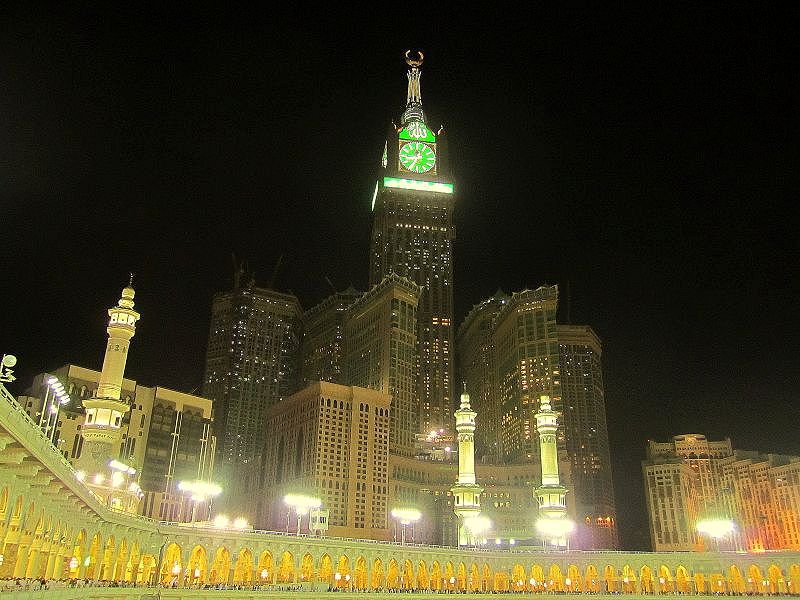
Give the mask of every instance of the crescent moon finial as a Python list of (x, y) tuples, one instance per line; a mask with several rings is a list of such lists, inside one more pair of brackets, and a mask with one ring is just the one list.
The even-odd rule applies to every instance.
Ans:
[(419, 58), (411, 58), (410, 53), (411, 55), (411, 50), (406, 50), (405, 55), (406, 63), (413, 68), (419, 67), (423, 62), (424, 58), (424, 54), (420, 51), (415, 51)]

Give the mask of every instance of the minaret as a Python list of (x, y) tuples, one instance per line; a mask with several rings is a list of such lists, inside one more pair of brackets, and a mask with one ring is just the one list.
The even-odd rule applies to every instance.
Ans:
[(484, 488), (476, 483), (474, 456), (474, 446), (475, 418), (477, 413), (470, 408), (470, 397), (465, 388), (461, 396), (460, 408), (454, 412), (458, 439), (458, 452), (459, 468), (457, 482), (451, 489), (454, 499), (454, 511), (459, 520), (458, 529), (458, 541), (459, 547), (469, 545), (471, 541), (470, 520), (480, 515), (480, 495)]
[(566, 498), (567, 489), (560, 483), (556, 434), (558, 426), (558, 413), (552, 410), (549, 396), (543, 395), (540, 398), (540, 409), (535, 415), (539, 437), (542, 483), (535, 491), (539, 506), (540, 517), (537, 522), (537, 528), (545, 543), (549, 542), (554, 545), (561, 546), (567, 545), (567, 534), (573, 529), (574, 525), (567, 517)]
[(97, 391), (94, 396), (83, 401), (85, 419), (81, 429), (84, 442), (77, 466), (87, 485), (111, 504), (128, 511), (132, 501), (138, 502), (138, 485), (129, 481), (129, 476), (135, 475), (135, 470), (117, 461), (123, 417), (131, 408), (120, 396), (130, 341), (135, 334), (135, 326), (141, 315), (133, 309), (135, 292), (132, 286), (133, 274), (128, 285), (123, 290), (117, 305), (107, 310), (110, 318), (107, 328), (109, 338)]

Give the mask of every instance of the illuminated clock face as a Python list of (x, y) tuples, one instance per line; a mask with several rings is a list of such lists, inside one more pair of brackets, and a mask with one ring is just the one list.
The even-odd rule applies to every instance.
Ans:
[(436, 160), (435, 152), (430, 146), (422, 142), (413, 141), (404, 144), (400, 147), (399, 158), (402, 167), (409, 171), (416, 173), (424, 173), (429, 171), (434, 168)]

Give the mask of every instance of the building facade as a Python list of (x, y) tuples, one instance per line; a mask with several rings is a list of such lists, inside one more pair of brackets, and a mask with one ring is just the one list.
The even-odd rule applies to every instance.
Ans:
[[(146, 386), (124, 377), (121, 388), (121, 399), (131, 408), (122, 421), (119, 442), (110, 450), (108, 459), (116, 459), (137, 469), (136, 477), (144, 494), (138, 511), (145, 516), (167, 520), (189, 520), (185, 505), (186, 500), (177, 488), (181, 480), (208, 480), (212, 478), (216, 440), (212, 433), (211, 400), (160, 386)], [(38, 422), (47, 393), (46, 378), (55, 377), (62, 382), (70, 397), (70, 402), (60, 407), (55, 420), (55, 429), (48, 433), (61, 454), (77, 468), (84, 450), (83, 429), (86, 417), (83, 402), (96, 394), (101, 372), (69, 364), (36, 377), (26, 396), (20, 396), (19, 400), (33, 419)]]
[(571, 463), (574, 499), (578, 518), (577, 540), (582, 547), (612, 549), (618, 547), (618, 535), (605, 403), (602, 361), (602, 343), (591, 326), (558, 324), (556, 328), (559, 346), (559, 366), (567, 453)]
[(394, 454), (411, 455), (414, 450), (414, 435), (417, 423), (415, 410), (417, 394), (416, 360), (419, 287), (411, 281), (396, 275), (390, 275), (374, 286), (349, 308), (347, 322), (345, 326), (346, 368), (346, 381), (348, 385), (377, 390), (391, 397), (390, 435), (390, 451)]
[(349, 316), (348, 308), (364, 294), (351, 287), (343, 292), (337, 292), (302, 314), (303, 334), (300, 350), (302, 377), (302, 388), (314, 381), (324, 381), (345, 384), (345, 325)]
[(207, 351), (203, 395), (212, 401), (215, 431), (218, 441), (216, 463), (220, 483), (235, 497), (242, 473), (255, 463), (260, 451), (268, 409), (294, 391), (298, 376), (298, 350), (301, 332), (300, 322), (301, 308), (296, 296), (258, 287), (253, 284), (240, 284), (237, 277), (234, 290), (214, 295)]
[(395, 274), (413, 280), (421, 289), (418, 309), (416, 430), (420, 433), (443, 428), (452, 432), (454, 347), (453, 318), (453, 276), (452, 245), (455, 235), (453, 220), (453, 185), (447, 162), (447, 151), (443, 129), (435, 133), (428, 125), (422, 108), (420, 84), (422, 54), (417, 59), (407, 58), (409, 69), (406, 107), (399, 124), (390, 126), (383, 155), (381, 175), (376, 183), (373, 205), (374, 218), (370, 252), (370, 285), (377, 285), (388, 275)]
[(390, 396), (382, 391), (316, 381), (270, 409), (267, 426), (270, 435), (265, 438), (256, 491), (259, 498), (255, 523), (257, 527), (274, 530), (292, 529), (291, 508), (283, 504), (284, 495), (292, 493), (308, 493), (319, 496), (324, 507), (329, 510), (329, 534), (334, 536), (377, 539), (388, 539), (388, 468), (390, 420)]
[[(704, 549), (760, 551), (800, 549), (800, 457), (761, 453), (733, 449), (730, 439), (711, 441), (703, 434), (682, 434), (665, 443), (649, 441), (643, 467), (651, 540), (654, 549), (682, 551)], [(700, 532), (707, 521), (728, 523), (731, 529), (715, 537)]]

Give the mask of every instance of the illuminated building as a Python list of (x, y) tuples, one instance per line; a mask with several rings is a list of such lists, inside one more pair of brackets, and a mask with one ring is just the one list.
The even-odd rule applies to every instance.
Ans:
[[(36, 375), (27, 396), (19, 398), (28, 408), (35, 422), (52, 407), (51, 395), (47, 393), (47, 381), (54, 378), (62, 383), (69, 397), (54, 415), (52, 428), (47, 428), (42, 419), (42, 427), (65, 458), (71, 462), (86, 479), (87, 485), (95, 486), (95, 477), (99, 474), (97, 486), (101, 491), (116, 478), (117, 488), (121, 488), (122, 471), (109, 469), (109, 461), (115, 460), (125, 464), (134, 472), (124, 472), (125, 484), (141, 486), (141, 494), (137, 493), (136, 503), (141, 514), (159, 519), (182, 520), (187, 516), (182, 507), (184, 500), (176, 486), (182, 479), (209, 479), (213, 467), (215, 439), (211, 434), (211, 400), (159, 386), (147, 387), (124, 377), (124, 359), (114, 373), (103, 373), (75, 365), (65, 365), (49, 373)], [(118, 427), (99, 451), (96, 445), (87, 441), (88, 421), (98, 405), (101, 394), (109, 394), (109, 388), (117, 398), (112, 406), (124, 406)], [(110, 335), (108, 348), (115, 348), (119, 341)], [(120, 316), (111, 314), (112, 322), (120, 323)], [(91, 418), (94, 423), (103, 419), (95, 413)], [(110, 361), (107, 357), (103, 364), (105, 370)]]
[(570, 497), (578, 517), (577, 530), (571, 542), (575, 546), (589, 549), (616, 548), (618, 543), (604, 398), (601, 342), (590, 326), (559, 325), (556, 319), (558, 286), (542, 286), (534, 290), (525, 290), (508, 296), (500, 292), (473, 307), (458, 330), (457, 351), (460, 378), (475, 390), (476, 404), (487, 417), (480, 420), (476, 432), (476, 452), (483, 461), (496, 463), (539, 462), (539, 445), (535, 432), (534, 413), (538, 395), (549, 395), (554, 410), (560, 415), (557, 436), (559, 451), (569, 458), (573, 493)]
[(397, 126), (390, 126), (383, 157), (381, 174), (376, 184), (373, 202), (374, 219), (370, 253), (370, 284), (375, 285), (391, 273), (413, 280), (421, 289), (418, 311), (417, 362), (416, 433), (425, 433), (433, 429), (452, 429), (451, 415), (453, 408), (453, 279), (452, 244), (455, 234), (452, 218), (454, 189), (449, 172), (444, 132), (441, 128), (436, 132), (429, 127), (422, 107), (420, 83), (422, 54), (415, 59), (406, 54), (409, 67), (406, 108)]
[[(554, 411), (563, 413), (561, 394), (556, 316), (558, 289), (555, 285), (514, 293), (503, 305), (494, 319), (491, 342), (494, 354), (496, 399), (500, 421), (498, 443), (500, 459), (505, 462), (528, 460), (538, 461), (539, 446), (535, 430), (534, 412), (540, 395), (548, 395)], [(559, 449), (565, 449), (564, 423), (559, 423), (557, 438)]]
[(551, 408), (549, 396), (541, 395), (539, 401), (539, 409), (535, 416), (540, 449), (541, 483), (535, 490), (541, 516), (537, 521), (537, 529), (543, 540), (556, 546), (568, 546), (568, 538), (573, 526), (567, 517), (566, 488), (560, 480), (558, 464), (557, 432), (558, 428), (558, 414)]
[(500, 416), (496, 400), (495, 359), (492, 335), (493, 320), (508, 300), (508, 296), (499, 290), (496, 294), (474, 306), (458, 329), (456, 345), (456, 354), (459, 376), (471, 393), (471, 402), (476, 411), (482, 415), (480, 425), (475, 432), (475, 452), (477, 457), (497, 462), (499, 449), (498, 445)]
[(471, 523), (480, 516), (480, 497), (485, 488), (476, 483), (474, 452), (474, 433), (476, 428), (475, 421), (477, 414), (470, 406), (470, 397), (465, 388), (461, 396), (460, 406), (455, 412), (456, 429), (458, 437), (458, 467), (457, 480), (450, 490), (454, 498), (454, 512), (459, 519), (458, 532), (458, 546), (464, 546), (474, 543)]
[[(652, 545), (655, 551), (712, 549), (754, 551), (800, 549), (800, 457), (733, 450), (730, 439), (711, 441), (701, 434), (685, 434), (674, 437), (671, 443), (648, 442), (647, 459), (642, 462)], [(716, 537), (698, 531), (705, 521), (729, 522), (732, 530)]]
[(330, 296), (304, 313), (302, 317), (303, 327), (303, 335), (300, 352), (301, 358), (302, 379), (305, 385), (315, 381), (326, 381), (345, 384), (344, 359), (345, 354), (344, 327), (349, 313), (347, 309), (364, 294), (351, 287), (343, 292), (338, 292)]
[(573, 485), (573, 494), (578, 520), (575, 542), (585, 548), (618, 548), (617, 518), (612, 476), (604, 393), (601, 341), (592, 328), (584, 325), (567, 325), (557, 324), (562, 402), (565, 408), (563, 413), (567, 452), (570, 460)]
[(349, 308), (345, 329), (346, 347), (346, 381), (348, 385), (374, 389), (392, 397), (390, 440), (389, 449), (394, 454), (411, 455), (414, 448), (416, 372), (415, 359), (419, 289), (411, 280), (395, 275), (390, 275), (367, 292)]
[(259, 500), (255, 526), (279, 531), (287, 524), (289, 508), (280, 501), (288, 493), (311, 493), (322, 499), (324, 508), (329, 509), (329, 534), (336, 536), (381, 539), (388, 539), (387, 507), (388, 503), (388, 465), (390, 396), (382, 391), (322, 382), (315, 382), (276, 405), (270, 411), (266, 426), (271, 435), (265, 437), (261, 466), (258, 472), (257, 496)]
[(218, 441), (216, 463), (218, 477), (225, 490), (234, 498), (239, 492), (238, 485), (242, 480), (240, 467), (245, 470), (256, 462), (261, 446), (267, 410), (294, 390), (298, 376), (297, 367), (301, 308), (296, 296), (256, 287), (253, 282), (241, 284), (237, 274), (234, 290), (214, 295), (207, 350), (203, 395), (212, 400), (215, 432)]

